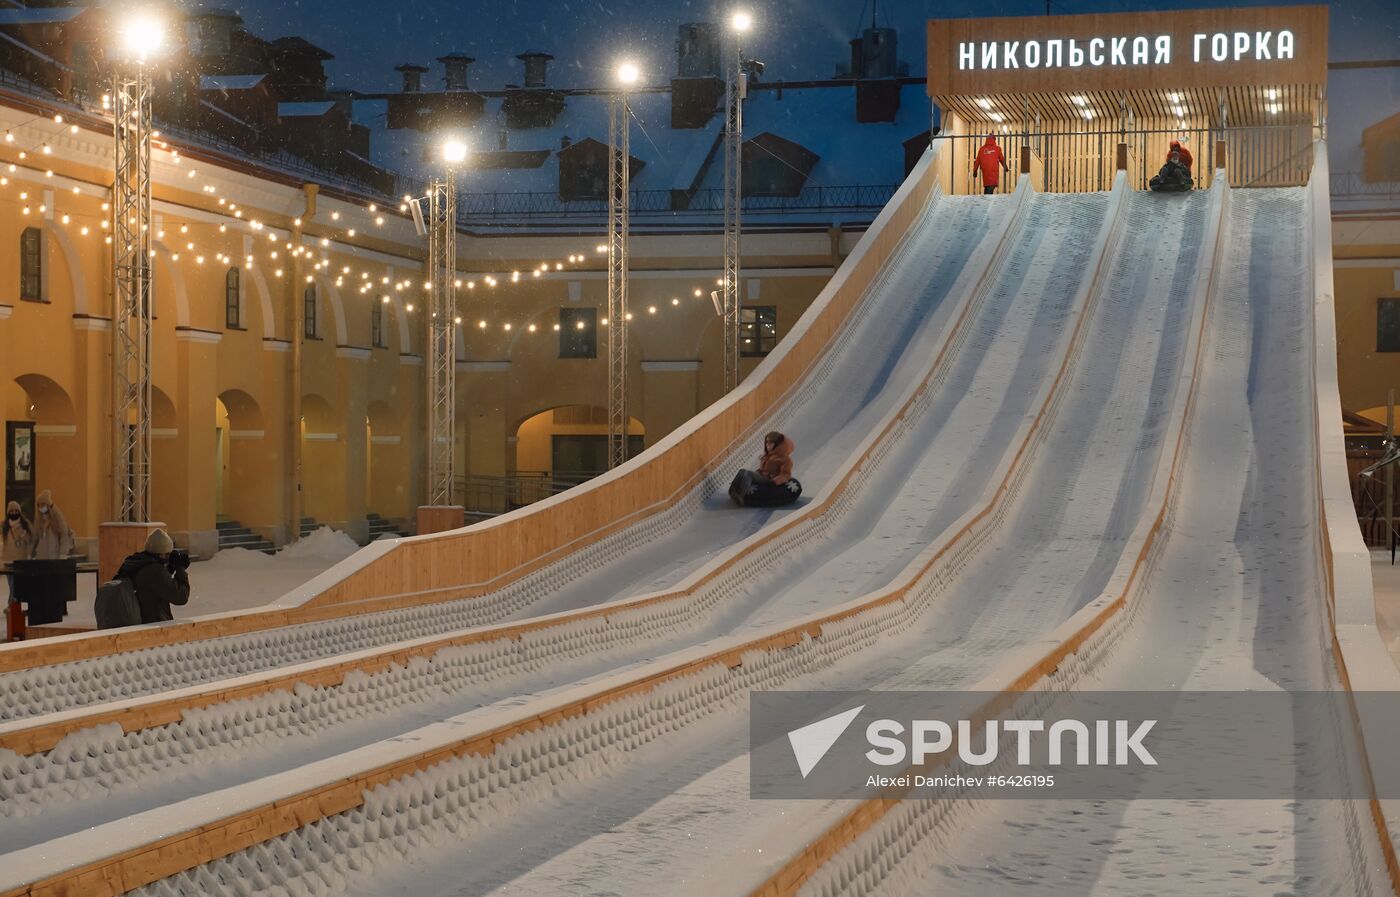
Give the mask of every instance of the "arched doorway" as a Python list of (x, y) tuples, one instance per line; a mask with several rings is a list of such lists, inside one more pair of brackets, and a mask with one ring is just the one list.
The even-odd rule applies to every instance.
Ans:
[[(542, 476), (562, 485), (573, 485), (591, 478), (607, 470), (607, 409), (589, 405), (565, 405), (542, 411), (527, 418), (518, 425), (515, 432), (515, 471), (517, 476)], [(628, 431), (629, 457), (639, 453), (644, 448), (645, 428), (637, 418), (630, 418)]]
[(242, 390), (232, 389), (223, 392), (215, 399), (216, 417), (216, 433), (214, 467), (216, 516), (254, 527), (269, 526), (275, 522), (275, 515), (270, 508), (260, 507), (266, 489), (260, 489), (260, 461), (264, 456), (264, 424), (260, 408), (252, 396)]
[(73, 495), (64, 496), (64, 483), (81, 481), (82, 462), (76, 439), (76, 420), (73, 403), (65, 390), (50, 378), (37, 374), (23, 374), (7, 384), (4, 395), (5, 431), (5, 502), (12, 500), (19, 502), (26, 516), (34, 519), (36, 495), (45, 488), (54, 488), (56, 501), (72, 503)]

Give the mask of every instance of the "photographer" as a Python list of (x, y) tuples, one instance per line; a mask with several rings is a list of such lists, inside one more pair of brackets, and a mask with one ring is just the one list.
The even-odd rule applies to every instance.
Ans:
[(130, 581), (135, 590), (141, 613), (141, 624), (173, 620), (171, 605), (187, 605), (191, 591), (187, 570), (190, 560), (186, 552), (175, 550), (171, 537), (161, 528), (149, 534), (143, 551), (125, 558), (115, 577)]

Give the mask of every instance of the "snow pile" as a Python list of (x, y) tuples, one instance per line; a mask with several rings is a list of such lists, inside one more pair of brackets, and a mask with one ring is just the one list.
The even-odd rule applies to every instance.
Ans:
[(359, 546), (345, 533), (334, 530), (326, 525), (321, 527), (278, 552), (278, 557), (295, 560), (310, 560), (339, 561), (349, 557), (357, 551)]

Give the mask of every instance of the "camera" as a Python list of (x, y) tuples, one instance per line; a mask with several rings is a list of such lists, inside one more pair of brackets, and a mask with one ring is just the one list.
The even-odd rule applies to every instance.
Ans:
[(191, 565), (191, 560), (188, 551), (177, 549), (170, 553), (168, 561), (168, 568), (172, 571), (187, 569)]

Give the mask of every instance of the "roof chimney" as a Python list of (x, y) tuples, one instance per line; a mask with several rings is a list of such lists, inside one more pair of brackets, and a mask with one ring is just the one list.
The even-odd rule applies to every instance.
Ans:
[(403, 93), (416, 93), (422, 91), (422, 75), (428, 71), (427, 67), (412, 63), (405, 63), (395, 67), (395, 71), (400, 72), (403, 78), (402, 89)]
[(437, 59), (444, 65), (445, 73), (445, 85), (447, 91), (463, 91), (468, 90), (468, 70), (471, 64), (475, 62), (474, 58), (461, 53), (451, 53)]
[(679, 25), (677, 44), (678, 76), (684, 78), (719, 77), (721, 72), (720, 45), (720, 28), (713, 22), (698, 22)]
[(525, 62), (525, 71), (524, 88), (542, 88), (546, 86), (548, 63), (554, 59), (553, 55), (537, 50), (532, 50), (519, 54), (516, 58)]

